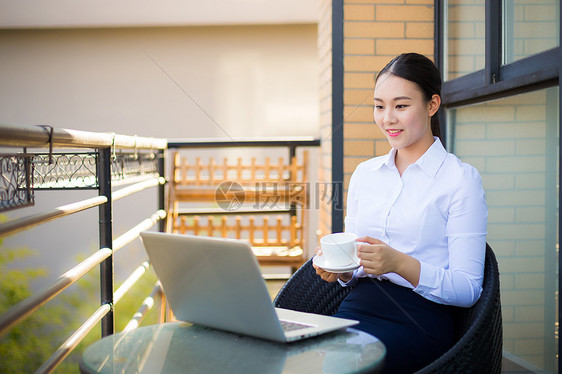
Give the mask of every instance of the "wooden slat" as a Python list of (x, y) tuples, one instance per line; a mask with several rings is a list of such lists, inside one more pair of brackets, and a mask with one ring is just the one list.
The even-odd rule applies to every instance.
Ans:
[[(181, 181), (180, 185), (217, 185), (224, 181), (233, 179), (242, 184), (252, 185), (258, 182), (269, 182), (292, 181), (304, 182), (304, 176), (302, 172), (306, 166), (304, 163), (299, 165), (295, 157), (286, 163), (281, 156), (278, 163), (272, 163), (270, 158), (266, 158), (265, 163), (260, 165), (256, 163), (256, 158), (252, 156), (249, 165), (245, 165), (240, 157), (234, 165), (228, 164), (228, 160), (224, 157), (222, 165), (219, 166), (213, 158), (209, 158), (209, 162), (205, 164), (201, 162), (201, 158), (197, 156), (195, 164), (190, 164), (185, 158), (175, 159), (175, 181)], [(231, 169), (235, 172), (232, 179), (229, 172)], [(219, 174), (215, 173), (220, 169), (223, 172)], [(306, 161), (307, 152), (304, 152)], [(176, 153), (176, 157), (179, 157), (179, 153)]]
[[(196, 235), (213, 235), (218, 232), (221, 237), (228, 237), (232, 235), (239, 240), (242, 236), (242, 233), (247, 233), (249, 237), (249, 242), (257, 246), (302, 246), (302, 240), (304, 232), (303, 226), (298, 223), (297, 218), (293, 216), (290, 224), (282, 224), (282, 217), (277, 217), (275, 221), (270, 223), (269, 217), (262, 217), (262, 222), (258, 223), (255, 217), (250, 217), (248, 224), (243, 224), (240, 216), (236, 217), (233, 223), (229, 224), (228, 216), (221, 216), (219, 225), (216, 224), (217, 216), (209, 216), (205, 217), (193, 216), (191, 225), (187, 216), (181, 216), (175, 221), (173, 232), (188, 233)], [(269, 235), (271, 231), (275, 232), (274, 236)]]
[[(201, 235), (242, 238), (246, 239), (255, 247), (258, 260), (263, 264), (287, 264), (295, 268), (305, 261), (302, 249), (304, 241), (304, 229), (301, 221), (304, 216), (302, 211), (306, 208), (308, 189), (306, 185), (306, 168), (308, 161), (308, 154), (305, 150), (302, 164), (298, 164), (296, 156), (288, 160), (281, 157), (273, 163), (268, 156), (259, 165), (254, 156), (245, 165), (240, 157), (230, 163), (226, 157), (219, 164), (211, 157), (204, 164), (198, 156), (193, 164), (178, 155), (175, 159), (174, 177), (170, 184), (169, 197), (174, 200), (168, 205), (173, 211), (169, 213), (170, 220), (168, 227), (168, 231)], [(215, 204), (217, 189), (220, 183), (231, 180), (243, 186), (242, 190), (225, 191), (224, 199), (245, 198), (245, 206), (267, 204), (279, 204), (286, 207), (283, 212), (289, 216), (287, 221), (267, 209), (257, 209), (256, 213), (245, 220), (235, 212), (231, 212), (227, 215), (201, 216), (195, 212), (185, 214), (185, 210), (179, 212), (180, 202), (206, 202)], [(288, 209), (289, 205), (296, 208), (298, 216), (291, 215), (295, 210)]]
[(241, 218), (242, 217), (238, 216), (236, 218), (235, 234), (236, 239), (241, 239), (241, 230), (242, 232)]

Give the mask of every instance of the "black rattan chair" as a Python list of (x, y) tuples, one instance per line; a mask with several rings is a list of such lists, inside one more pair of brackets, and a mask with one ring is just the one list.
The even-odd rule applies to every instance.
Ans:
[[(453, 308), (457, 341), (453, 347), (432, 363), (417, 372), (418, 374), (439, 373), (500, 373), (502, 356), (502, 328), (498, 265), (492, 249), (487, 244), (484, 277), (483, 293), (477, 303), (471, 308)], [(274, 301), (276, 307), (327, 315), (333, 315), (342, 301), (352, 289), (342, 287), (337, 283), (327, 283), (317, 276), (310, 259), (289, 279), (279, 292)]]

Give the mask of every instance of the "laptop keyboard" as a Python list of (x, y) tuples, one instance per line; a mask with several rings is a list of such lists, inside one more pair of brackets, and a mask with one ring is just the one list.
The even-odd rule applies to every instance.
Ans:
[(282, 328), (285, 332), (292, 331), (302, 329), (312, 327), (312, 325), (309, 325), (292, 322), (286, 321), (280, 320)]

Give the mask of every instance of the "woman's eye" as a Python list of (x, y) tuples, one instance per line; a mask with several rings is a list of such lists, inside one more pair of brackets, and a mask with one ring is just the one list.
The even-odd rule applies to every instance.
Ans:
[(381, 105), (375, 105), (375, 109), (382, 110), (383, 108), (383, 106)]
[(403, 109), (409, 106), (404, 104), (400, 104), (395, 107), (398, 109)]

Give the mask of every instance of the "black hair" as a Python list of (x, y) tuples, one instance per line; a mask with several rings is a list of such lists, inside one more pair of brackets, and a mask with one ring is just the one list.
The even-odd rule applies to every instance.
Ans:
[[(378, 74), (375, 84), (379, 77), (386, 73), (391, 74), (415, 83), (421, 90), (426, 100), (430, 101), (434, 94), (441, 96), (441, 90), (442, 82), (440, 72), (432, 61), (423, 55), (416, 53), (405, 53), (396, 57), (387, 64)], [(433, 136), (441, 137), (439, 122), (436, 112), (431, 119), (431, 128)]]

